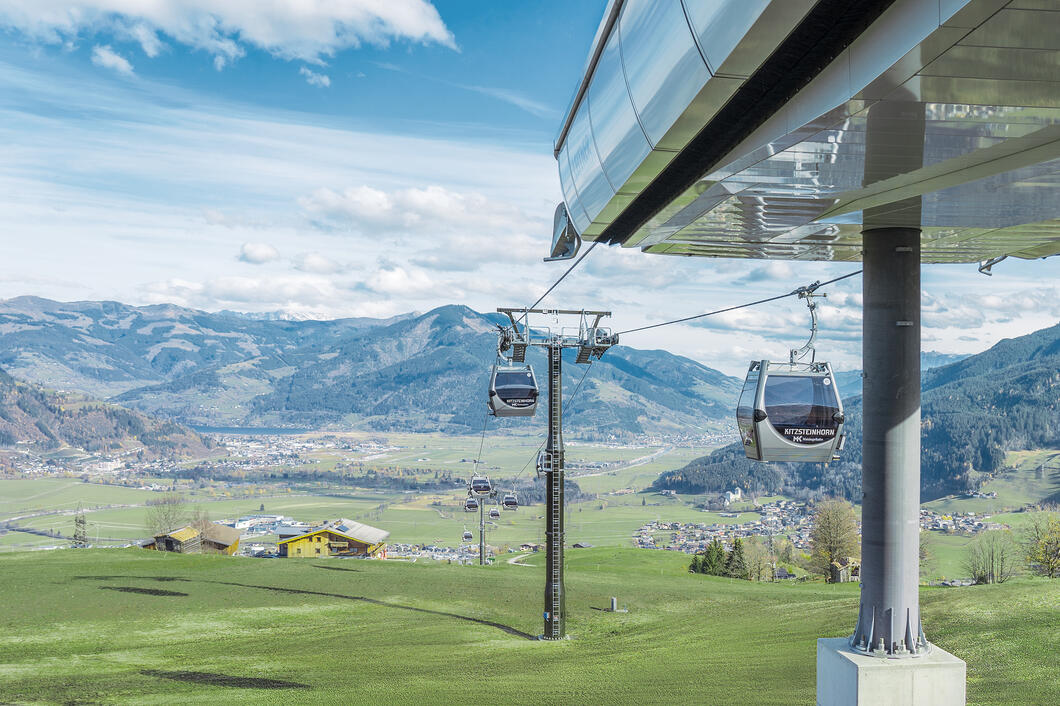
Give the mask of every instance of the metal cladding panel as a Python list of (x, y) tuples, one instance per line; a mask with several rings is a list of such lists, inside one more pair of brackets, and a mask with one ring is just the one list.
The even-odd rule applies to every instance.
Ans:
[[(1002, 255), (1033, 258), (1060, 253), (1060, 198), (1060, 69), (1060, 42), (1054, 29), (1060, 26), (1060, 1), (998, 12), (996, 0), (974, 0), (964, 3), (897, 0), (890, 9), (799, 94), (690, 188), (677, 194), (623, 243), (655, 253), (720, 257), (827, 260), (860, 260), (866, 212), (873, 213), (871, 227), (920, 228), (923, 262), (975, 262)], [(882, 112), (892, 116), (884, 123), (871, 119)], [(871, 132), (874, 154), (866, 154)]]
[(570, 164), (567, 147), (565, 144), (557, 158), (561, 186), (568, 209), (576, 230), (583, 235), (591, 222), (582, 205), (571, 174)]
[(567, 140), (566, 148), (570, 163), (572, 178), (582, 206), (590, 219), (594, 218), (606, 205), (614, 193), (603, 172), (594, 142), (590, 121), (589, 110), (585, 109), (578, 114), (572, 124)]
[[(685, 0), (685, 10), (707, 64), (712, 73), (718, 73), (721, 66), (743, 40), (754, 23), (770, 4), (768, 0)], [(748, 76), (754, 67), (745, 66), (733, 67), (733, 74)]]
[(622, 187), (651, 151), (651, 147), (638, 121), (627, 88), (621, 58), (618, 33), (613, 33), (604, 48), (588, 91), (588, 98), (592, 129), (596, 144), (607, 178), (617, 191), (624, 192)]
[(653, 146), (658, 146), (672, 125), (683, 113), (709, 79), (710, 74), (694, 40), (680, 0), (626, 0), (619, 23), (623, 64), (629, 89), (640, 123)]

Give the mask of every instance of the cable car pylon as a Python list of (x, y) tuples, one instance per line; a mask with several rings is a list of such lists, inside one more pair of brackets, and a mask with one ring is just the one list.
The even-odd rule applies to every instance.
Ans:
[[(611, 312), (601, 311), (509, 308), (498, 308), (498, 312), (509, 316), (510, 326), (501, 330), (499, 347), (502, 355), (509, 346), (522, 353), (529, 346), (546, 348), (548, 357), (548, 435), (545, 447), (539, 456), (537, 472), (544, 475), (546, 482), (546, 577), (544, 597), (544, 629), (541, 639), (555, 640), (564, 638), (566, 618), (564, 576), (564, 451), (562, 433), (562, 352), (564, 348), (578, 348), (576, 362), (580, 364), (590, 363), (593, 358), (600, 358), (607, 349), (618, 343), (618, 335), (599, 325), (602, 319), (610, 316)], [(561, 317), (577, 317), (578, 327), (531, 326), (531, 315), (552, 316), (558, 322)]]

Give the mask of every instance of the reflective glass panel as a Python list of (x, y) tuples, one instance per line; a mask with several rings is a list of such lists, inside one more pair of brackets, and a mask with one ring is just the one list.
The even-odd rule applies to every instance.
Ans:
[(598, 62), (588, 93), (593, 133), (604, 170), (611, 183), (616, 189), (620, 188), (649, 153), (651, 148), (641, 129), (628, 94), (622, 68), (618, 33), (613, 31)]
[(690, 104), (710, 76), (692, 36), (680, 0), (628, 0), (623, 8), (620, 23), (622, 58), (633, 102), (649, 140), (655, 145)]
[(711, 70), (716, 73), (719, 67), (738, 44), (769, 3), (769, 0), (685, 0), (688, 17), (697, 36)]
[(602, 170), (593, 141), (589, 118), (589, 105), (583, 102), (572, 124), (565, 143), (568, 151), (572, 177), (582, 205), (591, 221), (604, 207), (614, 194)]
[(768, 419), (774, 428), (787, 440), (797, 443), (818, 443), (832, 440), (839, 425), (832, 416), (839, 411), (834, 386), (828, 376), (804, 375), (770, 375), (765, 381), (764, 404)]
[(532, 389), (535, 387), (533, 378), (530, 372), (498, 372), (496, 378), (495, 386), (498, 388), (505, 387), (528, 387)]

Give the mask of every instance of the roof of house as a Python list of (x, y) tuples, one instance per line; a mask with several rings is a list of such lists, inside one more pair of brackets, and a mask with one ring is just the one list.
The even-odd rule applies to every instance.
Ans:
[(351, 520), (343, 518), (304, 532), (299, 535), (286, 538), (279, 540), (279, 544), (286, 543), (324, 531), (335, 533), (365, 544), (374, 545), (382, 542), (389, 536), (389, 532)]
[(212, 524), (206, 529), (205, 534), (207, 540), (226, 546), (230, 546), (239, 540), (241, 533), (238, 529), (224, 525), (218, 524)]
[(183, 542), (190, 540), (198, 535), (198, 531), (190, 526), (186, 526), (167, 532), (165, 532), (155, 535), (156, 538), (161, 537), (169, 537), (178, 541)]

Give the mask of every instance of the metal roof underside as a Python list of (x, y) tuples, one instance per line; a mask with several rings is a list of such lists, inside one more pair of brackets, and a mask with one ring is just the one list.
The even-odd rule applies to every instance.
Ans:
[(722, 158), (704, 165), (703, 175), (690, 187), (673, 191), (650, 211), (654, 215), (619, 233), (609, 228), (638, 197), (620, 189), (592, 219), (582, 236), (660, 254), (713, 257), (840, 261), (860, 261), (863, 228), (914, 227), (922, 229), (922, 261), (934, 263), (978, 262), (1003, 255), (1034, 259), (1060, 253), (1060, 5), (1060, 0), (897, 0), (825, 69)]

